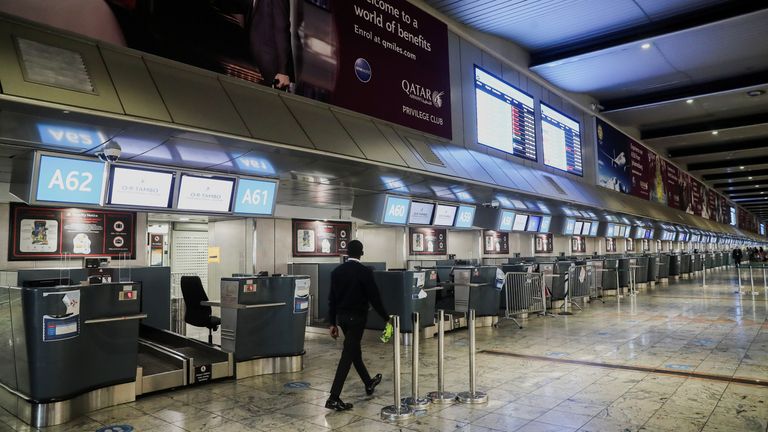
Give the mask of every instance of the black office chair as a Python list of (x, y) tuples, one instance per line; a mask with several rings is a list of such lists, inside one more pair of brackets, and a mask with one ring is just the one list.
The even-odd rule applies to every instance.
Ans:
[(184, 321), (188, 324), (198, 327), (209, 328), (208, 344), (213, 345), (212, 332), (217, 330), (221, 322), (220, 317), (212, 316), (212, 307), (201, 305), (201, 302), (209, 300), (202, 285), (201, 279), (197, 276), (182, 276), (181, 281), (181, 288), (185, 306), (185, 314)]

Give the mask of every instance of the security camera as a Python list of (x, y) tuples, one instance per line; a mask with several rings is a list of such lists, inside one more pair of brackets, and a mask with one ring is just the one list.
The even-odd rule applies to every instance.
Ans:
[(100, 160), (105, 161), (103, 162), (113, 163), (118, 161), (121, 155), (121, 148), (119, 144), (113, 141), (111, 141), (104, 145), (101, 151), (96, 153)]
[(487, 208), (489, 208), (498, 209), (500, 206), (500, 202), (497, 200), (492, 200), (491, 202), (483, 203), (483, 206)]

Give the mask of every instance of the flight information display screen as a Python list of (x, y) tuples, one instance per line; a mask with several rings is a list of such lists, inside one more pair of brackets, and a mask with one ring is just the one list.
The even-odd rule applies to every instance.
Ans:
[(477, 137), (479, 143), (519, 157), (531, 160), (537, 160), (535, 130), (535, 113), (533, 97), (523, 92), (506, 82), (475, 66), (475, 91), (477, 111)]
[(545, 104), (541, 103), (541, 120), (544, 161), (545, 165), (570, 173), (582, 176), (583, 172), (582, 152), (580, 138), (580, 125), (578, 121), (566, 116)]

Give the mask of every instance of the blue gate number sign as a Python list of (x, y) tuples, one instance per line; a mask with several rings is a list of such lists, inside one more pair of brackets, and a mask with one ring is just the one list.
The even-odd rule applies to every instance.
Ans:
[(101, 203), (104, 179), (104, 162), (42, 155), (40, 158), (37, 182), (36, 200), (40, 201), (99, 205)]
[(259, 215), (272, 215), (274, 208), (277, 183), (271, 181), (267, 181), (241, 178), (238, 183), (236, 197), (236, 202), (234, 208), (235, 213)]

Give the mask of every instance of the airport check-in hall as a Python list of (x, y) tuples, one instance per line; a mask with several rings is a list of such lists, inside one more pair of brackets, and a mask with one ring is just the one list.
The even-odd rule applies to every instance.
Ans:
[(67, 0), (0, 0), (0, 432), (37, 430), (62, 432), (203, 431), (768, 431), (768, 159), (768, 11), (763, 3), (707, 0), (551, 2), (420, 0)]

